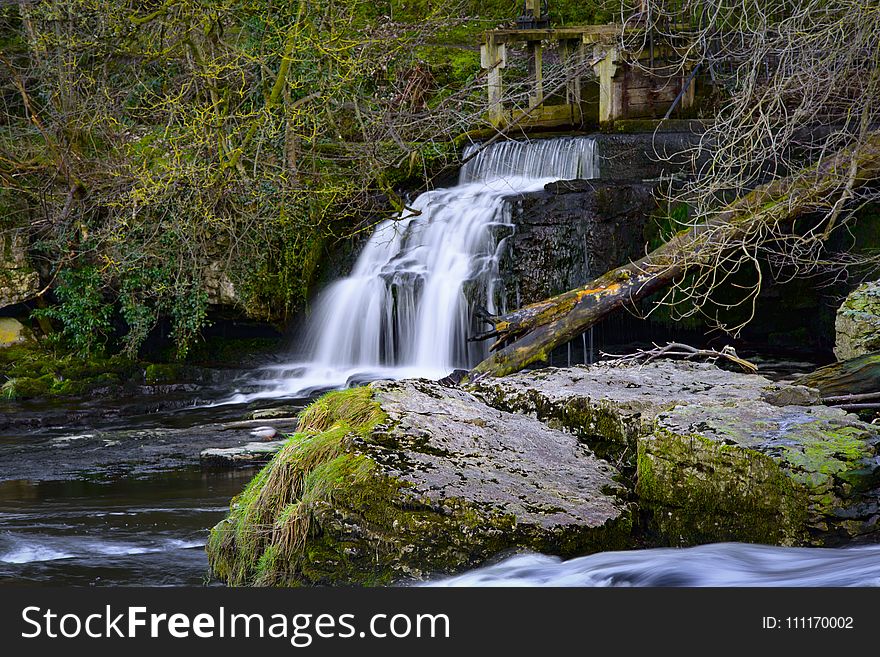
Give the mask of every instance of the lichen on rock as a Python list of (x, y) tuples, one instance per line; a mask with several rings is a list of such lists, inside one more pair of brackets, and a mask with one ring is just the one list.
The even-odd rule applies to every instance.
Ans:
[(880, 540), (880, 436), (876, 428), (839, 409), (818, 405), (818, 393), (809, 387), (772, 382), (761, 376), (732, 373), (707, 364), (661, 361), (645, 365), (602, 364), (562, 369), (551, 368), (478, 382), (472, 389), (492, 406), (530, 414), (572, 432), (606, 455), (632, 479), (651, 543), (682, 545), (731, 540), (788, 545), (811, 544), (833, 545), (855, 540)]
[(655, 508), (654, 521), (662, 542), (671, 544), (731, 540), (787, 545), (835, 545), (863, 538), (877, 531), (876, 522), (880, 516), (875, 479), (880, 443), (876, 429), (839, 409), (822, 406), (773, 406), (758, 400), (723, 406), (681, 406), (657, 416), (655, 432), (639, 441), (638, 494), (644, 506)]
[(875, 351), (880, 351), (880, 280), (862, 284), (847, 297), (837, 312), (835, 323), (836, 338), (834, 352), (838, 360), (845, 361)]

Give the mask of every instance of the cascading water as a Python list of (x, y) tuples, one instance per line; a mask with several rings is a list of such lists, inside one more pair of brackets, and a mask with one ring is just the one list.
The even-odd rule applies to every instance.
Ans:
[(260, 392), (236, 396), (235, 402), (275, 396), (304, 396), (312, 392), (380, 378), (426, 377), (441, 378), (457, 368), (469, 368), (486, 355), (486, 345), (467, 342), (466, 337), (481, 327), (472, 325), (474, 307), (481, 306), (492, 312), (498, 309), (501, 294), (498, 264), (504, 248), (504, 238), (512, 229), (509, 196), (542, 189), (545, 184), (557, 180), (596, 177), (595, 140), (579, 136), (527, 142), (505, 141), (483, 148), (472, 146), (466, 150), (457, 186), (427, 191), (416, 198), (410, 209), (395, 219), (381, 223), (367, 242), (350, 275), (333, 283), (320, 294), (298, 347), (300, 361), (274, 368)]

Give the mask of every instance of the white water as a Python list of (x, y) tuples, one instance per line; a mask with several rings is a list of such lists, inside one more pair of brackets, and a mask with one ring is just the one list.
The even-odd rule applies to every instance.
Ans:
[(537, 554), (516, 555), (499, 563), (430, 584), (436, 586), (497, 587), (505, 586), (605, 587), (616, 586), (754, 587), (779, 587), (880, 586), (880, 546), (829, 549), (811, 548), (790, 548), (732, 543), (719, 543), (683, 549), (665, 548), (601, 553), (564, 561), (558, 558)]
[[(230, 402), (244, 402), (267, 397), (300, 397), (321, 390), (382, 378), (440, 378), (459, 368), (469, 368), (486, 356), (487, 345), (467, 342), (467, 337), (483, 328), (472, 319), (477, 306), (496, 312), (502, 296), (498, 267), (506, 236), (512, 231), (509, 196), (542, 189), (545, 184), (558, 180), (596, 177), (594, 139), (568, 137), (528, 142), (502, 141), (481, 151), (463, 165), (457, 186), (424, 192), (411, 205), (412, 211), (377, 226), (349, 276), (330, 284), (315, 301), (313, 312), (298, 345), (298, 359), (267, 371), (259, 392), (236, 395)], [(472, 146), (465, 153), (465, 159), (478, 147)]]

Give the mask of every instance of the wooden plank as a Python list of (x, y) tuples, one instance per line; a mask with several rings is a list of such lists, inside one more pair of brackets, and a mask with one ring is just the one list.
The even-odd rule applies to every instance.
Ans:
[[(485, 33), (484, 40), (492, 39), (497, 43), (510, 43), (542, 40), (555, 41), (563, 39), (593, 37), (614, 38), (621, 32), (621, 27), (616, 24), (606, 24), (564, 28), (522, 29), (504, 29), (492, 30)], [(633, 30), (627, 30), (628, 34)]]

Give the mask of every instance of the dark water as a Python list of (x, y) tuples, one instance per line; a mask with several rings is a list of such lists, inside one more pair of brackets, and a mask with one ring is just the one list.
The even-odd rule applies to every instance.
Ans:
[[(227, 423), (245, 419), (257, 406), (233, 405), (205, 406), (228, 397), (237, 375), (230, 371), (226, 387), (174, 386), (134, 392), (126, 397), (58, 402), (0, 402), (0, 584), (103, 585), (145, 585), (164, 586), (201, 585), (207, 581), (207, 560), (204, 549), (209, 529), (226, 515), (231, 498), (245, 486), (257, 469), (201, 468), (198, 455), (204, 448), (237, 446), (254, 440), (248, 428), (228, 427)], [(290, 415), (308, 400), (268, 400), (260, 408), (283, 405)]]
[(199, 468), (188, 468), (144, 478), (109, 478), (102, 481), (31, 481), (13, 480), (0, 483), (0, 582), (65, 585), (201, 585), (205, 580), (208, 568), (204, 548), (208, 529), (225, 515), (231, 497), (238, 493), (252, 475), (253, 471), (203, 471)]

